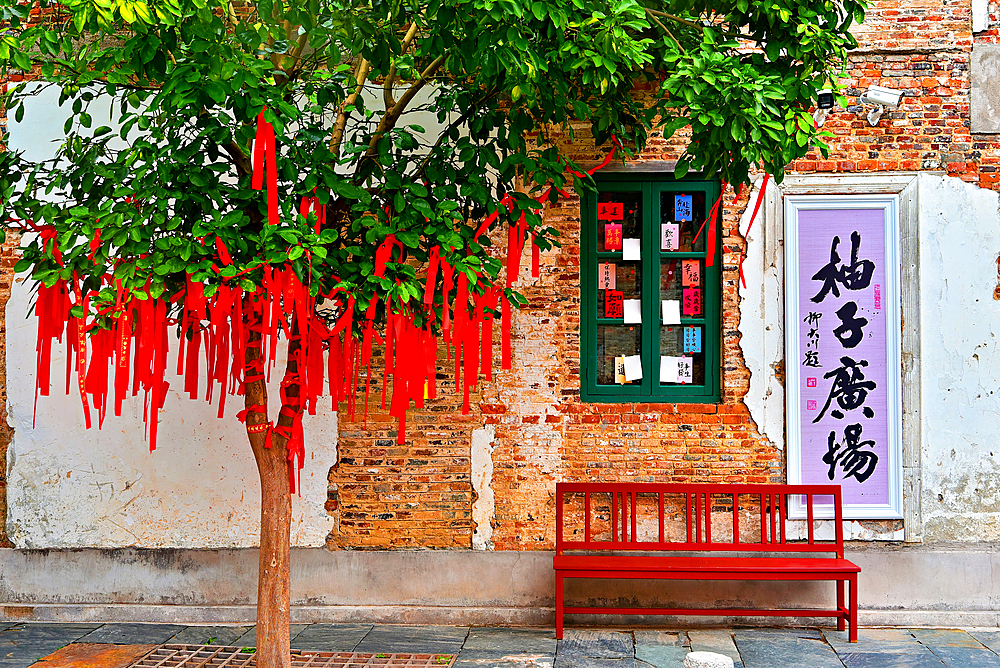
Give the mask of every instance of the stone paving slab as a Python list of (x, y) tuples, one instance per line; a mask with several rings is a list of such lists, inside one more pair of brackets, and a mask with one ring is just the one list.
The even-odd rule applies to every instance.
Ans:
[(1000, 655), (1000, 631), (972, 631), (969, 632), (971, 636), (991, 650)]
[(30, 665), (39, 659), (81, 638), (102, 625), (98, 624), (25, 623), (13, 626), (0, 633), (0, 668), (22, 668)]
[(472, 628), (464, 642), (463, 653), (459, 658), (464, 660), (466, 652), (481, 650), (492, 650), (499, 651), (509, 654), (520, 654), (543, 655), (552, 657), (556, 655), (557, 643), (554, 629), (500, 628)]
[(312, 651), (345, 652), (353, 652), (363, 639), (372, 629), (374, 625), (370, 624), (313, 624), (308, 626), (294, 638), (291, 648)]
[(636, 646), (685, 646), (689, 644), (688, 636), (684, 631), (663, 631), (648, 629), (638, 629), (633, 632)]
[(840, 631), (826, 630), (824, 634), (826, 641), (839, 653), (882, 653), (923, 654), (929, 651), (926, 646), (920, 643), (908, 630), (900, 629), (859, 629), (858, 643), (849, 643), (848, 631)]
[(634, 657), (618, 658), (600, 658), (588, 657), (580, 655), (566, 656), (561, 656), (557, 655), (553, 668), (638, 668)]
[(956, 668), (1000, 668), (1000, 656), (986, 648), (978, 649), (974, 648), (936, 645), (930, 647), (931, 651), (947, 665)]
[(361, 653), (409, 653), (432, 654), (458, 654), (470, 630), (468, 627), (375, 625), (354, 650)]
[(769, 629), (756, 630), (740, 629), (734, 632), (734, 639), (744, 668), (843, 668), (843, 664), (833, 649), (821, 638), (815, 638), (810, 634), (803, 634), (796, 632), (779, 633)]
[(40, 668), (126, 668), (156, 648), (157, 644), (117, 644), (95, 643), (72, 643), (40, 659), (39, 664)]
[(984, 649), (984, 645), (965, 631), (952, 629), (909, 629), (910, 633), (923, 644), (932, 647), (942, 646), (961, 647), (976, 649)]
[(169, 642), (173, 644), (213, 644), (223, 646), (234, 646), (239, 638), (246, 634), (250, 627), (246, 626), (189, 626), (171, 638)]
[(689, 652), (688, 647), (663, 645), (659, 646), (641, 645), (636, 645), (635, 652), (635, 656), (638, 663), (642, 662), (656, 668), (682, 668), (684, 659)]
[(161, 624), (127, 623), (107, 623), (80, 639), (81, 643), (139, 644), (150, 644), (157, 645), (166, 643), (169, 639), (188, 628), (182, 625)]
[(634, 648), (632, 635), (624, 632), (604, 630), (564, 629), (564, 638), (558, 642), (556, 666), (559, 666), (558, 656), (610, 659), (634, 658)]
[(732, 633), (727, 629), (706, 629), (704, 630), (692, 630), (687, 632), (691, 651), (702, 651), (718, 653), (732, 658), (738, 667), (741, 660), (739, 652), (734, 642)]
[(536, 657), (524, 655), (516, 659), (507, 660), (507, 659), (459, 659), (454, 662), (454, 668), (553, 668), (554, 657)]
[[(253, 626), (245, 633), (234, 641), (231, 646), (242, 647), (256, 647), (257, 642), (256, 633), (256, 626)], [(309, 625), (307, 624), (290, 624), (290, 638), (293, 640)]]
[(906, 653), (874, 652), (838, 653), (839, 657), (847, 668), (944, 668), (945, 664), (929, 650), (922, 654)]

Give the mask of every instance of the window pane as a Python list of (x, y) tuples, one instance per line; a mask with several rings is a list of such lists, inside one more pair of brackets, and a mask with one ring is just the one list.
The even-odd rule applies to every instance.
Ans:
[[(622, 240), (628, 238), (640, 238), (642, 222), (641, 201), (642, 194), (638, 192), (607, 192), (598, 194), (598, 213), (597, 228), (598, 248), (599, 252), (613, 252), (622, 250)], [(612, 240), (611, 244), (605, 243)]]
[[(641, 354), (641, 326), (597, 325), (597, 385), (617, 385), (615, 375), (615, 358)], [(643, 364), (644, 375), (650, 373), (648, 366)], [(634, 384), (640, 384), (641, 380), (635, 380)]]
[[(625, 263), (621, 262), (608, 262), (598, 261), (598, 286), (603, 285), (604, 271), (614, 275), (614, 290), (622, 293), (622, 299), (641, 299), (641, 280), (640, 263), (634, 262)], [(598, 288), (597, 293), (596, 312), (600, 318), (610, 317), (606, 311), (607, 299), (607, 290)]]
[(705, 252), (707, 231), (701, 229), (706, 217), (705, 196), (704, 192), (663, 192), (661, 196), (660, 247), (662, 251), (695, 252)]
[[(662, 385), (704, 385), (705, 379), (704, 333), (702, 325), (663, 325), (660, 329), (660, 364), (668, 370), (666, 377), (661, 373), (659, 379)], [(690, 364), (692, 368), (690, 376), (692, 380), (686, 380), (686, 376), (683, 372), (683, 364)], [(680, 369), (680, 376), (675, 378), (675, 365), (678, 358), (683, 359)]]

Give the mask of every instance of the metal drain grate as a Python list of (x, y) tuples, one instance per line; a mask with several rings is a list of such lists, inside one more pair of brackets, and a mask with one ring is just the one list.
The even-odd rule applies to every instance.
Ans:
[[(243, 652), (243, 648), (206, 645), (169, 644), (158, 647), (130, 666), (130, 668), (251, 668), (256, 666), (254, 653)], [(321, 652), (291, 650), (291, 665), (295, 668), (412, 668), (423, 667), (450, 668), (455, 660), (455, 655), (421, 654), (376, 654)]]

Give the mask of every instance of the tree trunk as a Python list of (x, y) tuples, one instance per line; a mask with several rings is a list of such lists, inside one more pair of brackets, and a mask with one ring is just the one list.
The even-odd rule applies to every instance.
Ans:
[(286, 446), (275, 443), (273, 448), (254, 448), (261, 484), (261, 518), (257, 618), (257, 643), (256, 664), (258, 668), (290, 668), (290, 544), (291, 502), (289, 484), (289, 469), (286, 457)]
[[(260, 355), (261, 334), (254, 330), (261, 325), (258, 321), (248, 323), (249, 343), (246, 354), (247, 375), (258, 379), (247, 382), (245, 388), (245, 405), (248, 410), (246, 421), (249, 440), (258, 468), (261, 485), (261, 514), (256, 637), (257, 641), (256, 664), (258, 668), (290, 668), (290, 541), (291, 507), (289, 471), (285, 438), (272, 436), (272, 448), (266, 448), (267, 428), (252, 431), (251, 427), (269, 424), (267, 412), (267, 390), (263, 377), (264, 368)], [(251, 410), (261, 406), (264, 410)]]

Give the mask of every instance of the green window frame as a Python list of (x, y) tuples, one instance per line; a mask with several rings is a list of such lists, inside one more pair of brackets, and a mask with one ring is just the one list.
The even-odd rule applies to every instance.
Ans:
[[(721, 312), (722, 222), (718, 214), (714, 267), (707, 267), (708, 214), (719, 195), (719, 182), (688, 178), (677, 180), (671, 172), (657, 175), (613, 174), (596, 176), (598, 191), (581, 198), (581, 398), (589, 402), (718, 403), (721, 399)], [(640, 261), (625, 262), (624, 251), (605, 247), (607, 224), (622, 224), (621, 237), (640, 240)], [(615, 314), (615, 305), (606, 303), (607, 292), (597, 285), (611, 274), (615, 275), (616, 298), (625, 300), (633, 321), (637, 308), (641, 310), (641, 324), (625, 324), (625, 318), (605, 318), (607, 313)], [(621, 384), (621, 361), (629, 356), (632, 370), (637, 361), (635, 347), (641, 360), (642, 378)], [(691, 221), (673, 211), (677, 196), (691, 197)], [(674, 233), (676, 250), (664, 250), (661, 234)], [(680, 323), (674, 322), (674, 308), (681, 309)], [(693, 305), (699, 302), (694, 286), (701, 290), (700, 309)], [(673, 375), (676, 365), (689, 371)], [(622, 220), (608, 220), (619, 213), (620, 202)], [(599, 220), (598, 203), (606, 204)], [(661, 383), (661, 362), (667, 380)], [(677, 208), (683, 213), (685, 201), (680, 201)], [(661, 225), (678, 226), (661, 231)], [(692, 270), (700, 265), (700, 277)]]

